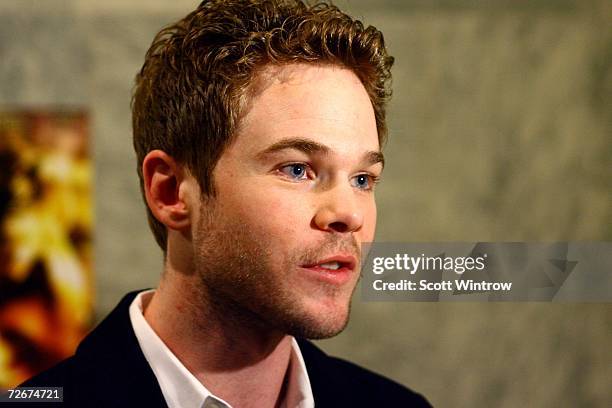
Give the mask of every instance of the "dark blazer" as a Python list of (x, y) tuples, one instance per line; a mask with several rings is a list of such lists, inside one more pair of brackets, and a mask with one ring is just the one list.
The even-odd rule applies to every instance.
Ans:
[[(63, 386), (64, 402), (56, 406), (65, 407), (167, 407), (166, 403), (156, 378), (141, 350), (131, 324), (128, 309), (137, 292), (133, 292), (126, 295), (112, 312), (81, 342), (73, 356), (25, 382), (20, 386)], [(344, 360), (328, 356), (309, 341), (297, 339), (304, 359), (311, 384), (316, 407), (430, 407), (423, 397), (392, 381)]]

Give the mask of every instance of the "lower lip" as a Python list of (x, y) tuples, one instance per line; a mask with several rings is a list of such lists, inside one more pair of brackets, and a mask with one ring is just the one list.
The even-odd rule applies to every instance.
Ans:
[(352, 269), (346, 267), (342, 267), (336, 270), (327, 269), (317, 266), (312, 267), (300, 267), (309, 273), (314, 277), (328, 283), (339, 285), (345, 284), (347, 282), (351, 279), (353, 273)]

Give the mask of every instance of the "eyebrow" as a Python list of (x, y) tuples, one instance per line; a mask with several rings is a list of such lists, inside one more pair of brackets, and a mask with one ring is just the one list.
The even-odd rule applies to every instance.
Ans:
[[(258, 158), (262, 159), (267, 155), (288, 149), (294, 149), (309, 154), (315, 154), (328, 155), (331, 153), (331, 149), (327, 146), (311, 140), (302, 138), (286, 138), (288, 139), (283, 139), (273, 144), (257, 154)], [(368, 151), (363, 156), (363, 160), (368, 166), (381, 163), (383, 167), (385, 162), (383, 153), (380, 151)]]

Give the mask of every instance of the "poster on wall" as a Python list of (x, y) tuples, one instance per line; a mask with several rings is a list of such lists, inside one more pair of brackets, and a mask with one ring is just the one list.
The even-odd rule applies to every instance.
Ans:
[(92, 241), (92, 165), (88, 148), (88, 118), (84, 111), (6, 111), (0, 111), (0, 390), (12, 387), (73, 353), (78, 343), (90, 327), (93, 313)]

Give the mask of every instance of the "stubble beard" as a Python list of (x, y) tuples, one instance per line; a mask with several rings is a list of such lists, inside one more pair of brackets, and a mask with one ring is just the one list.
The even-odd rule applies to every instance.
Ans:
[[(261, 235), (236, 222), (220, 222), (215, 213), (214, 206), (203, 205), (197, 230), (194, 235), (194, 244), (196, 253), (195, 268), (202, 285), (203, 304), (223, 319), (225, 323), (240, 329), (255, 330), (262, 332), (277, 332), (303, 338), (318, 339), (330, 338), (340, 333), (348, 324), (352, 296), (356, 285), (351, 289), (345, 310), (325, 316), (320, 313), (309, 312), (303, 304), (303, 300), (290, 289), (292, 285), (286, 280), (292, 277), (277, 271), (293, 271), (298, 265), (302, 265), (316, 259), (319, 254), (341, 249), (359, 255), (359, 247), (354, 240), (348, 241), (333, 237), (316, 248), (299, 252), (286, 257), (280, 265), (273, 265), (273, 245)], [(342, 289), (330, 284), (320, 284), (318, 296), (339, 296)]]

